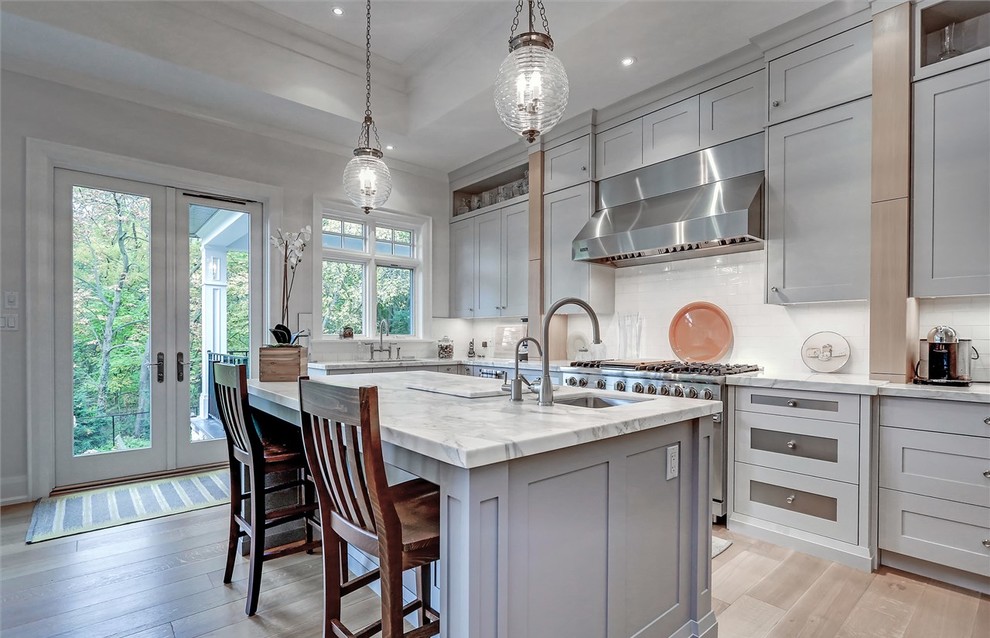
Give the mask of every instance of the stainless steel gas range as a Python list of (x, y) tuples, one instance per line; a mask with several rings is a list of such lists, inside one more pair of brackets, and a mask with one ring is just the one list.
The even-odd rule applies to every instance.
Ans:
[(714, 431), (712, 457), (712, 517), (717, 518), (726, 516), (726, 492), (727, 474), (726, 459), (727, 433), (725, 429), (725, 377), (731, 375), (758, 372), (759, 366), (700, 363), (687, 363), (673, 360), (661, 361), (641, 361), (598, 360), (573, 362), (568, 366), (561, 368), (563, 382), (569, 386), (637, 393), (642, 394), (681, 397), (723, 401), (723, 412), (713, 416)]

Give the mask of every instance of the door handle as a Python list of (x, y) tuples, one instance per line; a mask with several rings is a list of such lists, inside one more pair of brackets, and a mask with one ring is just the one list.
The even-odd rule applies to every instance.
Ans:
[(185, 364), (184, 357), (184, 353), (178, 351), (176, 358), (177, 371), (176, 373), (178, 382), (182, 382), (184, 379), (184, 368)]
[(157, 373), (156, 378), (158, 383), (164, 383), (165, 378), (165, 357), (163, 352), (158, 352), (156, 356), (156, 362), (148, 362), (143, 365), (149, 366), (157, 366)]

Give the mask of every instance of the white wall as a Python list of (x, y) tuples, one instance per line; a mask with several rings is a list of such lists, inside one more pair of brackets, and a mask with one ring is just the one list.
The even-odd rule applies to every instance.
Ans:
[[(869, 318), (867, 301), (780, 306), (764, 304), (765, 278), (765, 250), (620, 269), (616, 271), (616, 315), (602, 318), (607, 356), (617, 356), (618, 350), (617, 317), (624, 313), (641, 313), (644, 319), (641, 342), (640, 358), (676, 359), (668, 341), (668, 327), (676, 312), (691, 301), (708, 301), (722, 307), (732, 323), (734, 338), (733, 347), (721, 361), (736, 363), (754, 363), (771, 373), (808, 371), (800, 357), (801, 345), (807, 337), (816, 332), (826, 330), (839, 333), (850, 342), (851, 358), (840, 372), (869, 374)], [(576, 335), (590, 343), (590, 323), (581, 314), (569, 317), (569, 342), (575, 342)]]
[[(25, 241), (25, 138), (30, 137), (281, 187), (284, 194), (283, 228), (295, 229), (312, 223), (314, 197), (345, 201), (340, 180), (347, 158), (213, 123), (5, 71), (0, 75), (0, 148), (2, 152), (2, 198), (0, 202), (0, 239), (3, 258), (0, 289), (20, 292), (22, 324), (29, 291), (25, 290)], [(26, 494), (27, 444), (25, 370), (28, 353), (23, 331), (0, 333), (2, 401), (0, 412), (0, 501), (9, 502)], [(445, 314), (447, 307), (447, 252), (448, 186), (446, 179), (430, 179), (392, 169), (394, 184), (388, 209), (434, 216), (434, 313)], [(314, 290), (308, 270), (297, 279), (290, 314), (312, 311), (312, 300), (306, 291)]]

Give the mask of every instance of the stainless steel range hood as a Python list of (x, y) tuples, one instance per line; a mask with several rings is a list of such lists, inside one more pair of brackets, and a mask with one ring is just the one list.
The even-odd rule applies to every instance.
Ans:
[(763, 246), (763, 134), (761, 133), (600, 181), (596, 213), (573, 241), (573, 260), (610, 264), (619, 267), (759, 249)]

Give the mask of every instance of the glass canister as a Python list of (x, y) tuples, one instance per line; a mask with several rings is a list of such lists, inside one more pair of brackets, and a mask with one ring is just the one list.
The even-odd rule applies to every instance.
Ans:
[(438, 359), (453, 359), (453, 342), (446, 335), (438, 341)]

